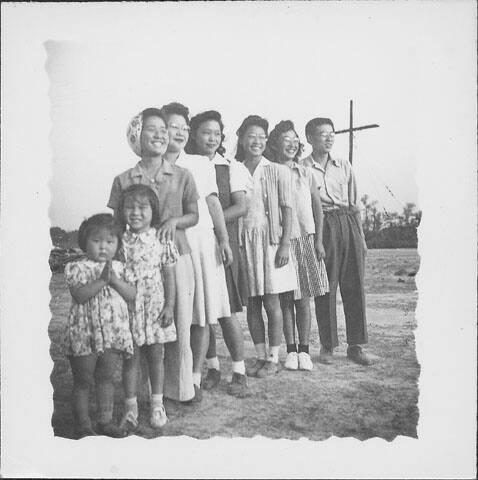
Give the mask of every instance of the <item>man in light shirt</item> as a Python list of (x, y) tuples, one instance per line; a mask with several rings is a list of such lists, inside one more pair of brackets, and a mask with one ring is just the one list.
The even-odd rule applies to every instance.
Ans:
[(364, 267), (367, 248), (362, 226), (355, 179), (351, 164), (346, 160), (335, 158), (330, 153), (334, 143), (335, 135), (333, 122), (327, 118), (315, 118), (306, 123), (306, 139), (313, 149), (312, 153), (300, 162), (304, 165), (309, 166), (312, 170), (319, 188), (324, 213), (323, 242), (326, 255), (325, 261), (331, 292), (315, 298), (315, 305), (321, 345), (319, 361), (325, 364), (331, 364), (333, 357), (333, 349), (338, 346), (336, 306), (336, 292), (339, 285), (344, 308), (348, 348), (347, 353), (348, 358), (361, 365), (370, 365), (371, 361), (360, 345), (368, 342), (366, 323), (366, 311), (364, 289)]

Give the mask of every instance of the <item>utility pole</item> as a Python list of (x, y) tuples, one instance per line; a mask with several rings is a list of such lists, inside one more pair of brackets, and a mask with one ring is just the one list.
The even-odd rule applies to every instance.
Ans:
[(372, 124), (356, 127), (353, 126), (353, 100), (350, 100), (349, 121), (349, 128), (337, 131), (334, 133), (339, 134), (349, 132), (349, 161), (352, 165), (353, 145), (353, 132), (355, 131), (379, 127), (379, 124)]

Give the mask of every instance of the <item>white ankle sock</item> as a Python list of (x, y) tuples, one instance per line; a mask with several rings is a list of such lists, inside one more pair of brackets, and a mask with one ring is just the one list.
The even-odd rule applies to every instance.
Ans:
[(125, 410), (128, 411), (132, 411), (136, 417), (138, 416), (138, 412), (137, 397), (133, 397), (129, 398), (126, 398), (125, 401)]
[(237, 361), (239, 362), (232, 361), (232, 372), (238, 373), (242, 375), (245, 375), (246, 370), (245, 369), (245, 365), (244, 361)]
[(152, 394), (151, 397), (151, 406), (154, 407), (160, 406), (163, 405), (163, 394)]
[(206, 358), (206, 364), (208, 369), (213, 369), (220, 370), (220, 367), (218, 357), (216, 356), (217, 357), (210, 358)]
[(279, 359), (279, 346), (271, 346), (270, 348), (269, 346), (269, 351), (268, 360), (274, 362), (274, 363), (278, 363)]
[(265, 343), (259, 343), (261, 344), (256, 344), (254, 345), (256, 352), (257, 358), (263, 360), (265, 360), (267, 356), (266, 351), (266, 347)]
[(201, 377), (201, 373), (199, 372), (193, 372), (193, 384), (199, 387), (200, 387)]

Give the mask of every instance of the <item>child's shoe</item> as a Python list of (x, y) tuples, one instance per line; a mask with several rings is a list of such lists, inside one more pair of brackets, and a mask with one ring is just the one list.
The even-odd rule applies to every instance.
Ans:
[(298, 355), (298, 367), (300, 370), (304, 370), (309, 371), (313, 369), (313, 364), (309, 354), (305, 352), (300, 352)]
[(284, 365), (286, 369), (291, 370), (297, 370), (299, 367), (298, 360), (298, 356), (297, 352), (289, 352), (287, 355)]
[(165, 409), (163, 405), (159, 405), (154, 407), (151, 409), (150, 419), (150, 423), (152, 427), (156, 429), (161, 428), (168, 422), (168, 417), (167, 417)]
[(138, 419), (134, 412), (131, 410), (127, 410), (123, 416), (123, 417), (120, 423), (119, 428), (128, 433), (131, 433), (135, 431), (138, 427)]

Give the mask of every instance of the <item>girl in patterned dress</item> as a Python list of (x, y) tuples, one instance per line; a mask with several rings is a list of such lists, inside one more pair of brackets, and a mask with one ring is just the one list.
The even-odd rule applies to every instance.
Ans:
[[(247, 369), (247, 375), (262, 378), (278, 373), (279, 350), (282, 336), (283, 317), (279, 299), (279, 293), (296, 290), (297, 286), (296, 271), (290, 259), (290, 245), (292, 196), (291, 191), (292, 183), (290, 170), (285, 166), (270, 162), (262, 156), (265, 149), (268, 130), (268, 121), (254, 114), (244, 120), (237, 132), (238, 140), (236, 159), (242, 162), (251, 175), (252, 190), (246, 195), (247, 214), (240, 219), (241, 231), (240, 235), (241, 253), (246, 271), (248, 291), (247, 321), (257, 354), (257, 361)], [(262, 306), (264, 306), (268, 319), (269, 353), (266, 352), (265, 327), (262, 317)]]
[(152, 189), (145, 185), (135, 184), (127, 188), (122, 195), (119, 208), (121, 219), (126, 227), (122, 240), (121, 254), (125, 263), (125, 269), (131, 273), (136, 285), (136, 298), (130, 310), (130, 325), (134, 343), (134, 354), (132, 358), (125, 360), (123, 367), (123, 383), (125, 391), (125, 413), (120, 425), (128, 431), (137, 428), (138, 421), (137, 391), (141, 349), (147, 360), (151, 385), (150, 423), (153, 428), (162, 428), (168, 420), (163, 404), (163, 388), (164, 374), (163, 361), (164, 355), (163, 344), (175, 341), (177, 337), (174, 321), (175, 285), (174, 267), (179, 255), (176, 247), (172, 241), (160, 242), (155, 226), (159, 224), (159, 204), (157, 196)]
[[(312, 370), (313, 365), (309, 355), (309, 339), (311, 323), (310, 299), (323, 295), (329, 291), (329, 287), (324, 260), (325, 253), (322, 241), (322, 231), (323, 215), (318, 186), (310, 169), (297, 163), (298, 158), (301, 152), (301, 145), (292, 121), (280, 121), (271, 132), (267, 142), (266, 154), (270, 160), (288, 166), (291, 170), (293, 183), (292, 194), (293, 198), (292, 219), (291, 248), (292, 260), (295, 267), (298, 281), (298, 289), (293, 292), (288, 292), (280, 294), (284, 323), (284, 334), (287, 346), (286, 368), (292, 370)], [(297, 324), (299, 340), (298, 351), (295, 339), (295, 324)]]
[(79, 228), (79, 245), (86, 254), (86, 258), (68, 263), (65, 268), (65, 277), (72, 296), (72, 303), (68, 318), (66, 333), (66, 348), (73, 375), (73, 391), (72, 400), (77, 432), (80, 437), (97, 434), (92, 427), (89, 411), (89, 391), (94, 377), (97, 399), (97, 432), (114, 438), (123, 436), (123, 430), (113, 424), (114, 388), (112, 380), (116, 365), (121, 355), (133, 356), (133, 345), (129, 322), (127, 302), (135, 299), (136, 290), (122, 263), (113, 259), (121, 243), (122, 228), (119, 222), (110, 214), (98, 214), (84, 221)]

